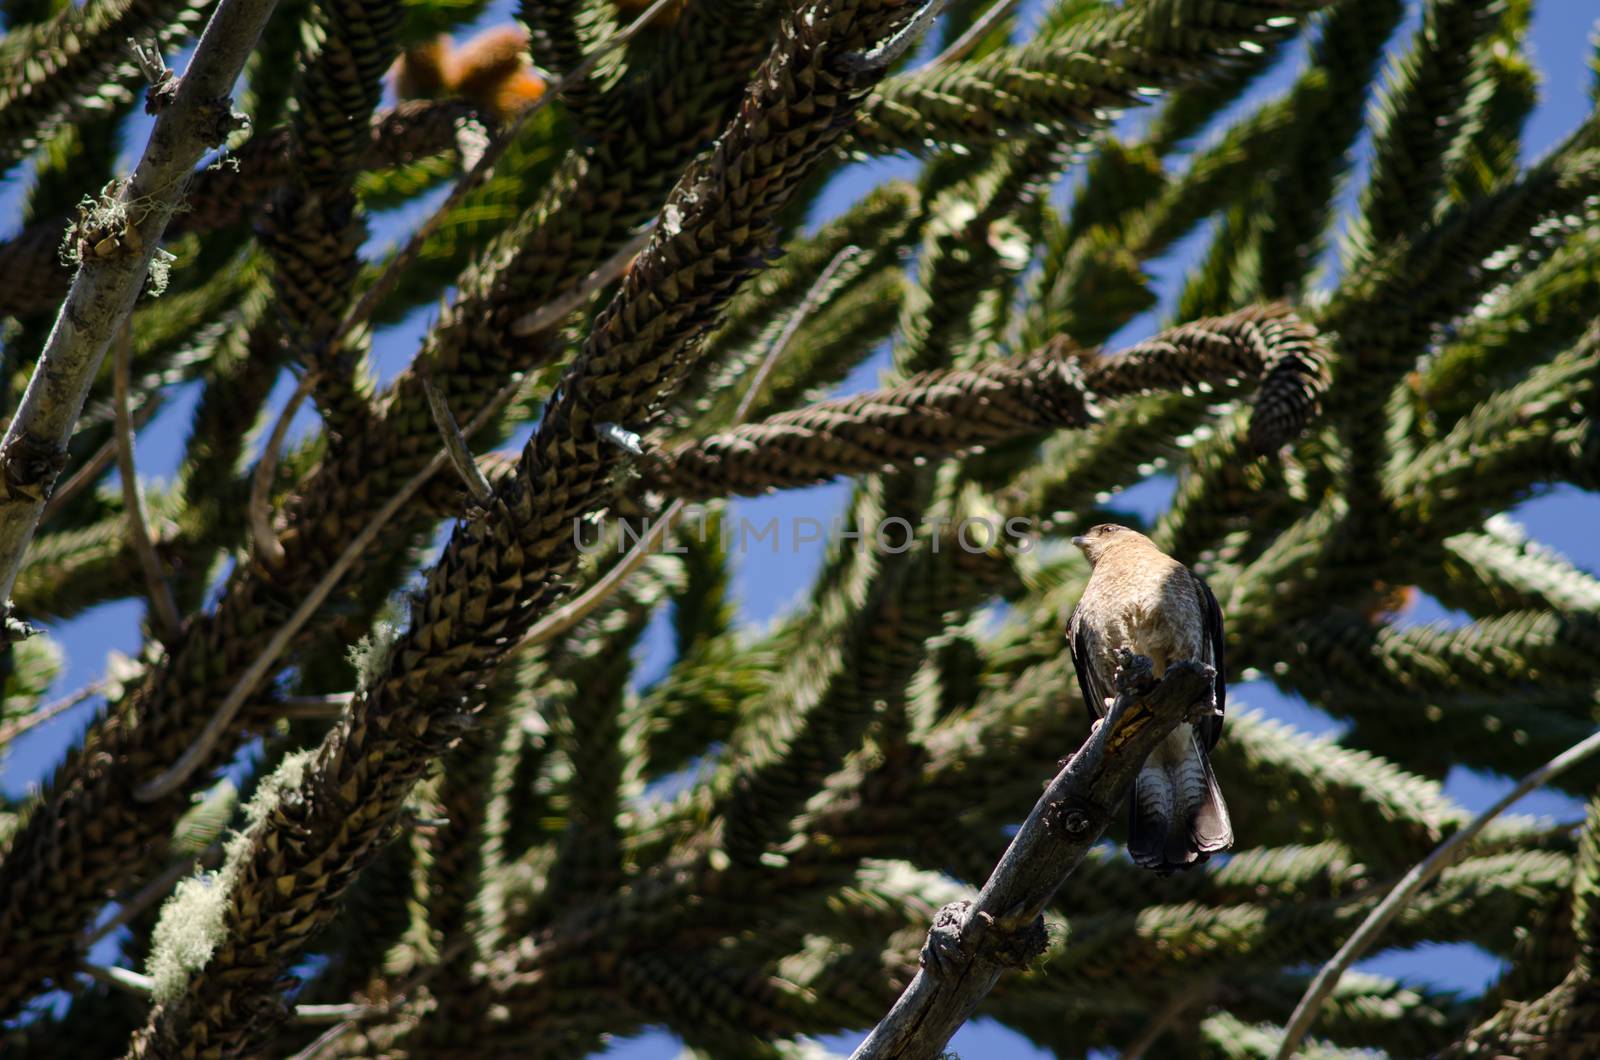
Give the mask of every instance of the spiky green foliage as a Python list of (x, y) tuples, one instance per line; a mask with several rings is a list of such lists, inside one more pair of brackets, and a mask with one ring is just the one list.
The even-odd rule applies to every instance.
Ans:
[[(1596, 118), (1526, 166), (1519, 147), (1534, 85), (1525, 0), (1058, 0), (1012, 41), (1008, 15), (967, 54), (931, 62), (879, 54), (914, 16), (897, 0), (690, 1), (517, 130), (492, 176), (444, 216), (368, 321), (339, 328), (393, 252), (362, 249), (367, 214), (429, 202), (482, 124), (461, 102), (416, 100), (379, 112), (384, 72), (396, 51), (477, 17), (474, 1), (281, 3), (248, 70), (252, 133), (194, 179), (168, 240), (178, 257), (168, 292), (131, 316), (135, 415), (197, 389), (176, 475), (146, 489), (154, 553), (186, 616), (184, 628), (113, 664), (98, 716), (34, 797), (0, 806), (0, 998), (7, 1055), (585, 1055), (614, 1035), (662, 1024), (703, 1056), (807, 1056), (806, 1036), (866, 1028), (913, 973), (933, 913), (978, 888), (1086, 721), (1061, 633), (1088, 571), (1064, 539), (1117, 513), (1117, 493), (1163, 471), (1175, 492), (1148, 532), (1209, 579), (1226, 612), (1230, 678), (1264, 678), (1350, 725), (1316, 738), (1235, 703), (1213, 763), (1232, 806), (1239, 848), (1193, 873), (1157, 879), (1103, 843), (1056, 895), (1046, 958), (1003, 982), (982, 1010), (1064, 1057), (1143, 1043), (1151, 1056), (1268, 1057), (1305, 982), (1402, 872), (1471, 817), (1440, 782), (1453, 766), (1508, 776), (1534, 768), (1600, 723), (1600, 575), (1528, 537), (1511, 510), (1552, 484), (1600, 490)], [(1600, 811), (1585, 823), (1500, 820), (1395, 921), (1384, 945), (1469, 942), (1507, 962), (1499, 982), (1476, 998), (1369, 974), (1348, 976), (1324, 1006), (1306, 1055), (1594, 1055), (1600, 1016)], [(0, 247), (8, 409), (14, 408), (71, 272), (56, 253), (77, 199), (108, 181), (130, 94), (124, 35), (185, 36), (200, 5), (7, 3), (0, 151), (36, 176), (23, 228)], [(18, 615), (47, 623), (151, 591), (106, 460), (113, 421), (109, 375), (94, 382), (66, 474), (14, 591)], [(424, 379), (470, 433), (492, 493), (474, 497), (447, 464), (383, 525), (174, 791), (137, 796), (192, 746), (275, 632), (441, 445)], [(521, 5), (543, 71), (572, 71), (632, 14), (594, 0)], [(42, 636), (0, 653), (0, 757), (53, 696), (60, 651)], [(738, 565), (788, 564), (796, 531), (827, 539), (812, 585), (764, 627), (740, 621)], [(255, 524), (246, 525), (256, 445), (289, 379), (309, 370), (322, 426), (288, 446)], [(149, 999), (82, 985), (83, 947), (117, 901), (122, 962), (154, 977)], [(846, 482), (849, 499), (762, 539), (738, 497)], [(378, 393), (364, 356), (380, 326), (442, 298), (412, 361)], [(908, 153), (915, 173), (868, 190), (834, 180), (854, 158)], [(678, 500), (696, 503), (643, 558), (605, 529), (642, 533)], [(1372, 169), (1348, 218), (1339, 206), (1371, 103)], [(1413, 586), (1469, 617), (1419, 626), (1405, 610)], [(337, 1033), (291, 1018), (295, 1005), (351, 1004)], [(1304, 37), (1309, 61), (1267, 92), (1259, 80)], [(1194, 266), (1170, 292), (1152, 279), (1194, 237)], [(955, 3), (933, 30), (948, 45), (984, 5)], [(859, 190), (853, 205), (815, 219), (824, 190)], [(535, 425), (520, 453), (491, 452), (522, 421)], [(1580, 795), (1600, 778), (1591, 764), (1558, 781)], [(59, 1014), (35, 1001), (56, 987), (77, 991)], [(542, 622), (597, 586), (573, 622)], [(1157, 306), (1168, 322), (1125, 333), (1128, 321)]]

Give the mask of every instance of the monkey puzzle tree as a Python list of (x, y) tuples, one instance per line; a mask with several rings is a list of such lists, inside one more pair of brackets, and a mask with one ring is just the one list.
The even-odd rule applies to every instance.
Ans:
[[(1216, 1057), (1270, 1056), (1304, 983), (1402, 873), (1470, 817), (1439, 786), (1449, 766), (1519, 775), (1590, 734), (1600, 685), (1600, 580), (1528, 538), (1505, 512), (1553, 482), (1600, 489), (1599, 128), (1593, 115), (1541, 160), (1523, 165), (1519, 139), (1534, 99), (1526, 0), (1426, 0), (1413, 34), (1401, 0), (1056, 0), (1024, 29), (1008, 3), (812, 0), (633, 5), (527, 0), (517, 12), (546, 93), (503, 126), (459, 98), (381, 103), (394, 59), (482, 16), (483, 4), (419, 0), (5, 0), (0, 145), (27, 193), (25, 223), (0, 247), (9, 439), (0, 456), (0, 558), (13, 567), (0, 748), (55, 712), (40, 702), (60, 665), (48, 626), (107, 600), (147, 599), (146, 648), (94, 689), (105, 702), (76, 747), (0, 819), (0, 996), (7, 1056), (586, 1055), (612, 1035), (663, 1025), (706, 1056), (804, 1056), (809, 1036), (871, 1028), (917, 969), (923, 938), (941, 905), (973, 896), (1086, 724), (1062, 632), (1088, 571), (1067, 537), (1117, 512), (1116, 492), (1163, 471), (1177, 490), (1147, 533), (1206, 576), (1223, 605), (1231, 677), (1261, 675), (1351, 724), (1336, 742), (1234, 711), (1213, 761), (1235, 812), (1236, 850), (1197, 871), (1163, 879), (1130, 864), (1110, 832), (1051, 899), (1045, 928), (980, 1009), (1065, 1057), (1110, 1047)], [(1314, 1051), (1590, 1056), (1600, 1051), (1594, 896), (1600, 885), (1600, 816), (1583, 825), (1500, 819), (1403, 912), (1385, 942), (1470, 941), (1508, 962), (1481, 998), (1368, 975), (1348, 976), (1320, 1010)], [(839, 480), (851, 494), (806, 598), (766, 629), (736, 619), (729, 499)], [(228, 147), (190, 179), (111, 184), (142, 76), (161, 130)], [(135, 487), (131, 433), (177, 392), (199, 391), (176, 482)], [(1207, 242), (1164, 327), (1111, 341), (1158, 303), (1145, 267), (1197, 233)], [(894, 155), (918, 164), (813, 225), (819, 197), (858, 161)], [(440, 302), (407, 366), (380, 384), (371, 336)], [(1397, 622), (1396, 597), (1413, 585), (1472, 618), (1447, 628)], [(369, 217), (406, 207), (416, 233), (402, 251), (367, 251)], [(207, 23), (266, 28), (204, 36), (176, 80), (151, 58)], [(1282, 96), (1262, 99), (1258, 78), (1303, 42), (1311, 59)], [(321, 428), (287, 444), (286, 379), (314, 404)], [(641, 639), (664, 628), (672, 663), (638, 676)], [(1371, 165), (1346, 212), (1354, 144), (1369, 130)], [(1598, 774), (1580, 767), (1555, 782), (1581, 795)], [(1140, 130), (1111, 123), (1133, 106), (1154, 107)], [(86, 956), (118, 931), (114, 967)], [(888, 349), (867, 390), (852, 372)]]

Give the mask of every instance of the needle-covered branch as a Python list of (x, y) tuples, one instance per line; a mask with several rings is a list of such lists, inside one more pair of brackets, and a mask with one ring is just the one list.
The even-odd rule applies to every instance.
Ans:
[(673, 391), (694, 355), (698, 338), (771, 248), (773, 222), (815, 163), (836, 143), (875, 77), (850, 70), (845, 58), (895, 34), (912, 13), (904, 3), (841, 0), (806, 4), (789, 19), (713, 155), (683, 177), (652, 237), (557, 390), (512, 479), (502, 484), (491, 503), (457, 528), (412, 610), (411, 622), (348, 713), (315, 753), (296, 759), (265, 785), (260, 807), (221, 873), (216, 946), (197, 966), (157, 950), (153, 961), (178, 960), (183, 978), (166, 991), (134, 1045), (135, 1056), (195, 1056), (253, 1050), (279, 1019), (283, 975), (310, 937), (330, 921), (349, 882), (375, 857), (411, 790), (433, 761), (471, 725), (486, 683), (503, 656), (560, 594), (579, 555), (573, 526), (612, 498), (626, 454), (601, 436), (602, 423), (638, 424)]
[(922, 373), (888, 388), (818, 403), (678, 446), (646, 453), (639, 466), (647, 484), (672, 496), (701, 499), (810, 485), (839, 475), (860, 475), (1055, 429), (1085, 427), (1094, 418), (1094, 400), (1257, 379), (1261, 381), (1250, 428), (1251, 443), (1267, 452), (1293, 439), (1316, 410), (1326, 382), (1325, 351), (1315, 331), (1282, 306), (1251, 309), (1174, 328), (1116, 354), (1091, 355), (1060, 343), (1023, 357), (989, 362), (976, 368)]
[(222, 143), (237, 124), (228, 94), (273, 7), (275, 0), (223, 0), (206, 28), (185, 76), (151, 91), (160, 111), (143, 155), (130, 178), (102, 196), (87, 210), (74, 235), (81, 264), (18, 410), (0, 444), (0, 599), (9, 598), (25, 551), (67, 456), (66, 445), (114, 334), (122, 326), (147, 281), (163, 235), (196, 162), (205, 151)]
[(984, 999), (1007, 967), (1022, 967), (1044, 950), (1046, 942), (1042, 913), (1054, 894), (1098, 840), (1151, 750), (1203, 705), (1213, 676), (1210, 668), (1188, 662), (1170, 666), (1159, 683), (1152, 678), (1149, 660), (1124, 653), (1119, 660), (1118, 697), (1107, 717), (1045, 790), (975, 901), (947, 907), (937, 917), (922, 952), (921, 967), (893, 1008), (852, 1056), (852, 1060), (932, 1060)]

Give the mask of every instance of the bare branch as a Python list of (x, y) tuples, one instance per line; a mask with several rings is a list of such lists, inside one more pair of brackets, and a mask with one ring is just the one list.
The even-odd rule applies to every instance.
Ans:
[(1192, 1005), (1210, 996), (1216, 989), (1215, 981), (1207, 979), (1181, 988), (1172, 995), (1150, 1021), (1141, 1034), (1120, 1055), (1119, 1060), (1140, 1060)]
[(0, 748), (5, 746), (24, 733), (54, 718), (80, 704), (101, 691), (104, 687), (104, 681), (96, 681), (59, 700), (38, 709), (0, 729)]
[(1458, 832), (1454, 833), (1407, 873), (1381, 903), (1376, 906), (1347, 941), (1319, 971), (1297, 1005), (1286, 1027), (1274, 1060), (1290, 1060), (1315, 1021), (1317, 1013), (1351, 965), (1360, 959), (1409, 902), (1440, 874), (1491, 821), (1517, 801), (1600, 750), (1600, 729), (1521, 779), (1516, 786)]
[(282, 449), (289, 426), (315, 384), (315, 373), (307, 371), (277, 417), (254, 471), (247, 513), (248, 523), (256, 552), (269, 567), (277, 568), (285, 559), (285, 552), (273, 529), (272, 520), (271, 494)]
[(586, 276), (573, 288), (513, 322), (509, 331), (516, 337), (525, 337), (536, 334), (557, 323), (580, 306), (584, 300), (596, 291), (619, 278), (639, 252), (649, 243), (654, 227), (652, 223)]
[(985, 37), (996, 22), (1010, 12), (1016, 5), (1017, 0), (997, 0), (962, 33), (960, 37), (928, 63), (924, 69), (934, 69), (951, 64), (963, 58)]
[(223, 142), (237, 123), (228, 95), (274, 4), (274, 0), (222, 0), (206, 26), (187, 72), (164, 99), (146, 147), (131, 177), (109, 189), (84, 213), (74, 237), (80, 265), (16, 413), (0, 444), (0, 600), (9, 600), (25, 552), (66, 459), (68, 441), (112, 338), (130, 314), (148, 276), (164, 232), (195, 164), (206, 150)]
[(956, 903), (940, 911), (922, 952), (921, 968), (886, 1017), (852, 1055), (852, 1060), (932, 1060), (974, 1011), (1007, 967), (1023, 967), (1045, 949), (1046, 940), (1041, 912), (1099, 838), (1148, 754), (1178, 725), (1206, 706), (1213, 670), (1188, 661), (1169, 667), (1161, 681), (1152, 681), (1150, 660), (1121, 652), (1117, 680), (1118, 696), (1107, 716), (1054, 779), (1034, 807), (975, 901)]
[(148, 998), (153, 991), (153, 980), (147, 976), (122, 967), (96, 965), (85, 962), (80, 969), (91, 978), (121, 990)]
[(134, 457), (134, 430), (129, 410), (132, 345), (130, 324), (125, 321), (115, 342), (113, 377), (116, 453), (130, 545), (139, 560), (160, 639), (169, 643), (181, 632), (182, 622), (171, 588), (165, 577), (152, 533), (146, 504)]
[[(97, 451), (59, 488), (53, 492), (41, 516), (41, 523), (47, 523), (80, 492), (98, 480), (117, 458), (118, 440), (115, 435), (105, 441)], [(146, 399), (132, 415), (132, 429), (136, 431), (143, 428), (161, 408), (164, 400), (160, 392), (147, 395)]]
[(422, 384), (431, 412), (453, 466), (466, 485), (469, 493), (478, 504), (486, 504), (493, 496), (493, 489), (476, 463), (458, 424), (449, 408), (446, 397), (432, 381), (424, 375)]
[(274, 711), (277, 716), (286, 718), (319, 720), (339, 717), (353, 700), (353, 693), (346, 692), (317, 696), (294, 696), (286, 697), (274, 705)]
[(777, 363), (792, 342), (804, 321), (816, 312), (822, 301), (832, 293), (834, 280), (843, 267), (855, 259), (862, 252), (858, 246), (850, 245), (840, 249), (814, 281), (804, 297), (785, 323), (783, 328), (763, 357), (733, 414), (734, 423), (742, 423), (749, 414)]
[(116, 913), (84, 935), (82, 945), (85, 950), (123, 925), (129, 922), (166, 897), (177, 883), (198, 864), (211, 862), (223, 852), (223, 844), (219, 839), (194, 856), (180, 859), (150, 881), (119, 907)]

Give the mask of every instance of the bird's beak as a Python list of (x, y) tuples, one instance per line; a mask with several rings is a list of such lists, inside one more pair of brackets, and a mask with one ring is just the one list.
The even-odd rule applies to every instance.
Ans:
[(1086, 547), (1088, 539), (1083, 535), (1071, 537), (1071, 544), (1081, 549)]

